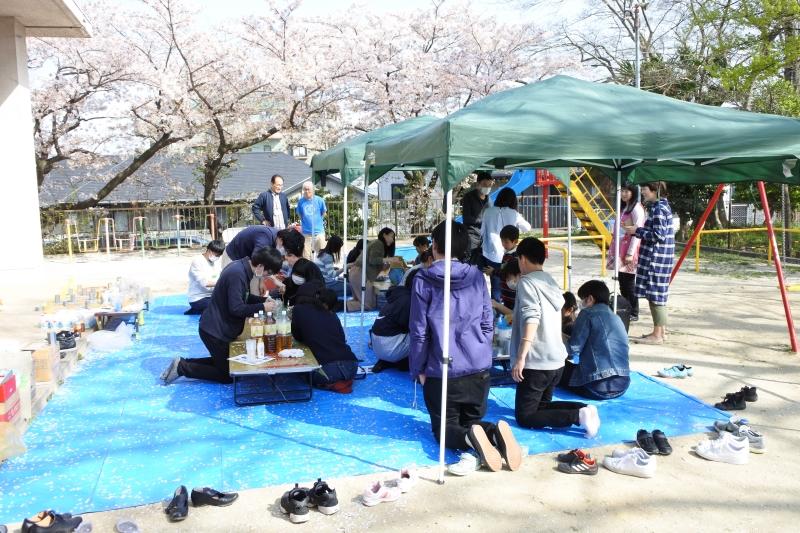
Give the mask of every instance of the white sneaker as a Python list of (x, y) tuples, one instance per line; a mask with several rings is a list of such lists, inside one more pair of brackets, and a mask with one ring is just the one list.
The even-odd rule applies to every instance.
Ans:
[(379, 481), (378, 481), (366, 487), (362, 495), (362, 503), (366, 506), (374, 506), (383, 503), (395, 501), (400, 497), (401, 493), (400, 489), (396, 487), (390, 487), (385, 485)]
[(416, 469), (416, 465), (412, 464), (400, 469), (398, 478), (396, 482), (396, 486), (403, 493), (409, 492), (411, 488), (415, 485), (418, 480), (418, 475)]
[(732, 432), (734, 436), (742, 437), (746, 437), (749, 443), (749, 451), (753, 453), (766, 453), (766, 448), (765, 437), (760, 433), (756, 431), (751, 427), (743, 424), (738, 427), (737, 431)]
[(646, 478), (650, 478), (654, 476), (656, 471), (656, 459), (648, 454), (643, 450), (639, 448), (631, 448), (627, 450), (615, 450), (611, 456), (605, 456), (603, 460), (603, 465), (608, 469), (616, 473), (638, 477)]
[(462, 453), (458, 462), (450, 465), (448, 465), (448, 473), (459, 476), (465, 476), (470, 474), (475, 471), (479, 470), (481, 467), (481, 462), (476, 455), (468, 451)]
[(699, 456), (708, 460), (722, 462), (732, 464), (746, 464), (749, 460), (749, 442), (747, 436), (737, 436), (731, 433), (723, 432), (718, 439), (710, 440), (706, 440), (701, 442), (695, 447), (695, 451)]
[(594, 438), (597, 434), (601, 424), (597, 408), (593, 405), (587, 405), (587, 406), (579, 410), (579, 424), (586, 432), (587, 438)]

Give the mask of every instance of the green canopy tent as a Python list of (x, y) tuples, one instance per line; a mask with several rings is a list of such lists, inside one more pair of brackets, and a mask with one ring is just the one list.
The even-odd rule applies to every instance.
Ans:
[[(347, 198), (347, 187), (355, 180), (364, 175), (364, 156), (367, 143), (382, 140), (392, 136), (410, 133), (436, 121), (436, 118), (428, 116), (419, 116), (397, 123), (391, 124), (375, 130), (359, 135), (341, 143), (312, 157), (313, 182), (325, 184), (326, 175), (336, 172), (340, 173), (343, 190), (343, 238), (344, 244), (342, 255), (347, 257), (347, 227), (348, 221)], [(361, 325), (363, 328), (364, 302), (366, 287), (366, 253), (368, 209), (367, 181), (365, 177), (362, 211), (363, 221), (363, 241), (364, 248), (361, 255), (362, 259), (361, 304)], [(344, 323), (346, 329), (347, 323), (347, 277), (343, 282), (345, 306), (344, 311)]]
[[(693, 104), (623, 86), (587, 82), (564, 76), (557, 76), (543, 81), (491, 95), (417, 131), (369, 143), (367, 147), (368, 181), (372, 182), (389, 170), (401, 165), (427, 166), (438, 170), (446, 195), (448, 235), (452, 219), (452, 188), (470, 173), (479, 168), (517, 168), (593, 166), (615, 171), (617, 178), (616, 213), (620, 211), (620, 190), (623, 176), (637, 183), (659, 180), (694, 184), (751, 181), (757, 180), (795, 184), (799, 183), (797, 161), (800, 154), (800, 121), (789, 118)], [(449, 298), (444, 298), (444, 353), (449, 352)], [(443, 357), (442, 407), (446, 404), (447, 360)], [(440, 482), (444, 471), (444, 440), (440, 444)], [(445, 268), (445, 292), (449, 295), (449, 268)], [(449, 241), (444, 252), (448, 265), (451, 258)], [(618, 216), (614, 231), (619, 232)]]

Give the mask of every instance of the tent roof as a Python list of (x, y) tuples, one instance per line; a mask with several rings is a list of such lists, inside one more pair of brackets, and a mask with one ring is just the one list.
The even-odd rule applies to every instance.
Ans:
[(800, 184), (796, 159), (800, 153), (800, 121), (790, 118), (694, 104), (625, 86), (587, 82), (565, 76), (557, 76), (547, 80), (494, 94), (420, 129), (368, 143), (367, 153), (374, 161), (369, 172), (371, 182), (389, 170), (402, 165), (427, 166), (439, 170), (444, 190), (449, 190), (475, 169), (483, 167), (512, 169), (516, 168), (594, 166), (620, 170), (636, 183), (659, 180), (689, 183), (715, 183), (759, 180)]
[(316, 155), (312, 159), (312, 167), (316, 178), (321, 173), (328, 173), (339, 172), (344, 183), (348, 185), (355, 179), (364, 174), (364, 162), (365, 147), (368, 142), (381, 140), (392, 136), (410, 133), (436, 121), (436, 117), (424, 116), (419, 116), (397, 123), (391, 124), (375, 130), (354, 137)]

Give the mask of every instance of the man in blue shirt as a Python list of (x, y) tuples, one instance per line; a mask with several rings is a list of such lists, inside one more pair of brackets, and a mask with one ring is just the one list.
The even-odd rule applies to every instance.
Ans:
[(301, 220), (301, 229), (305, 239), (305, 245), (303, 253), (303, 257), (310, 260), (314, 258), (317, 251), (321, 250), (325, 245), (325, 235), (324, 222), (323, 218), (327, 212), (326, 206), (324, 201), (321, 197), (314, 195), (314, 188), (311, 181), (306, 181), (302, 187), (302, 194), (297, 206), (296, 211)]

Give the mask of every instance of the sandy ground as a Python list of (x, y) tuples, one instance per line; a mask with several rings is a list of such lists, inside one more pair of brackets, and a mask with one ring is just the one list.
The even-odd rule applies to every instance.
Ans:
[[(705, 461), (692, 453), (690, 447), (706, 435), (671, 439), (675, 454), (658, 458), (658, 476), (648, 480), (618, 475), (604, 469), (595, 477), (565, 475), (556, 471), (552, 454), (528, 457), (519, 472), (478, 472), (466, 478), (447, 477), (444, 486), (435, 484), (436, 469), (423, 470), (421, 483), (397, 502), (366, 509), (357, 499), (369, 480), (390, 477), (384, 474), (329, 480), (338, 492), (342, 511), (330, 517), (313, 511), (309, 523), (293, 526), (281, 515), (277, 500), (288, 487), (278, 486), (241, 492), (240, 500), (231, 507), (190, 509), (188, 520), (178, 524), (168, 524), (159, 504), (84, 515), (99, 532), (111, 531), (119, 518), (132, 518), (143, 531), (229, 532), (304, 531), (483, 531), (796, 531), (800, 513), (800, 463), (793, 455), (800, 436), (800, 357), (789, 350), (787, 330), (775, 277), (744, 275), (753, 270), (745, 265), (706, 265), (705, 270), (718, 271), (720, 275), (682, 271), (673, 285), (668, 343), (661, 347), (632, 345), (631, 368), (651, 374), (658, 369), (681, 361), (694, 367), (695, 377), (671, 383), (711, 403), (746, 384), (759, 387), (759, 400), (742, 413), (767, 437), (768, 453), (752, 456), (748, 465), (736, 466)], [(47, 298), (71, 276), (79, 283), (102, 283), (123, 276), (147, 282), (156, 294), (184, 291), (190, 254), (177, 257), (174, 252), (145, 260), (132, 256), (110, 259), (100, 255), (73, 262), (63, 259), (50, 260), (40, 270), (4, 273), (0, 291), (4, 304), (0, 317), (0, 337), (28, 340), (36, 339), (34, 304)], [(599, 272), (598, 254), (588, 246), (576, 247), (573, 289)], [(643, 320), (631, 326), (631, 335), (646, 334), (651, 323), (643, 311)], [(792, 310), (800, 318), (800, 298), (793, 294)], [(560, 281), (558, 260), (546, 267)], [(614, 447), (592, 449), (598, 458)]]

